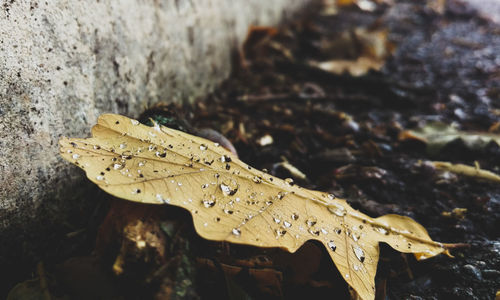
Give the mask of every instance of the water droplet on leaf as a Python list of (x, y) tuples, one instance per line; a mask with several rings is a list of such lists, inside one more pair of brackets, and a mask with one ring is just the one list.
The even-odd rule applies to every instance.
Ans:
[(287, 231), (282, 227), (281, 227), (277, 229), (276, 228), (275, 234), (276, 232), (276, 238), (277, 238), (281, 237), (285, 235)]
[(253, 182), (256, 183), (260, 183), (262, 182), (262, 178), (258, 176), (254, 176), (252, 179)]
[(222, 192), (225, 196), (231, 196), (235, 194), (238, 190), (239, 186), (237, 185), (236, 181), (232, 180), (231, 182), (223, 182), (220, 184), (220, 188)]
[(212, 199), (206, 199), (202, 200), (203, 205), (207, 208), (209, 208), (213, 207), (216, 203), (216, 199), (210, 198)]
[(352, 246), (353, 251), (358, 260), (363, 263), (365, 259), (365, 254), (363, 250), (358, 246)]
[(337, 247), (334, 241), (332, 240), (330, 240), (327, 244), (329, 248), (333, 251), (335, 251)]
[(232, 160), (229, 156), (225, 155), (223, 155), (223, 157), (222, 155), (220, 159), (222, 163), (226, 162), (231, 162)]
[(340, 217), (341, 217), (345, 216), (347, 212), (346, 211), (344, 207), (339, 204), (335, 203), (330, 203), (328, 206), (328, 210), (332, 213)]
[(306, 220), (306, 222), (307, 226), (311, 227), (315, 225), (317, 222), (317, 218), (313, 216), (309, 217)]

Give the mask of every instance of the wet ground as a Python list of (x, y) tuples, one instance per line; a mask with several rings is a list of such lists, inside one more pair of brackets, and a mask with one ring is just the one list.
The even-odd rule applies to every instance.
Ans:
[[(206, 128), (218, 131), (234, 145), (242, 161), (282, 178), (293, 177), (297, 183), (307, 188), (325, 191), (347, 199), (351, 205), (373, 217), (393, 213), (410, 216), (426, 227), (434, 240), (468, 245), (451, 251), (455, 258), (440, 256), (419, 263), (411, 255), (401, 254), (382, 244), (376, 283), (378, 299), (493, 299), (500, 286), (500, 184), (436, 169), (431, 162), (439, 160), (476, 166), (500, 174), (500, 147), (494, 140), (481, 147), (471, 146), (459, 139), (447, 143), (437, 151), (430, 152), (425, 142), (405, 135), (406, 130), (422, 127), (436, 121), (455, 125), (459, 130), (500, 134), (500, 26), (480, 17), (474, 10), (457, 1), (445, 1), (443, 6), (434, 6), (422, 1), (382, 1), (377, 5), (366, 5), (369, 1), (357, 1), (358, 5), (339, 7), (317, 6), (304, 16), (280, 28), (253, 28), (243, 49), (236, 55), (233, 75), (213, 94), (191, 106), (181, 107), (155, 108), (144, 115), (143, 120), (161, 113), (170, 125), (190, 132), (217, 135), (199, 129)], [(140, 298), (239, 299), (350, 299), (349, 291), (322, 247), (310, 242), (293, 255), (279, 250), (254, 248), (204, 241), (195, 234), (188, 212), (173, 208), (168, 211), (152, 211), (135, 204), (119, 204), (115, 201), (108, 216), (100, 226), (95, 256), (75, 249), (80, 256), (64, 262), (49, 262), (44, 271), (40, 265), (35, 274), (48, 273), (48, 286), (53, 298), (75, 295), (86, 298), (136, 299)], [(118, 253), (128, 246), (116, 232), (124, 217), (141, 219), (142, 224), (124, 231), (156, 232), (164, 237), (158, 242), (169, 246), (162, 261), (156, 253), (123, 257), (126, 268), (118, 278), (109, 271)], [(345, 72), (339, 75), (319, 66), (319, 62), (343, 60), (353, 65), (361, 56), (366, 58), (357, 77)], [(87, 230), (87, 242), (93, 241), (95, 230)], [(102, 205), (95, 215), (103, 215), (108, 206)], [(99, 192), (104, 201), (110, 197)]]
[[(191, 117), (191, 122), (199, 127), (210, 127), (220, 131), (233, 142), (242, 160), (260, 168), (266, 168), (274, 175), (285, 177), (294, 175), (277, 164), (286, 160), (306, 175), (301, 184), (308, 188), (332, 192), (347, 199), (355, 207), (373, 216), (394, 213), (410, 216), (425, 226), (434, 239), (447, 242), (466, 243), (471, 247), (453, 251), (454, 259), (442, 256), (421, 262), (383, 247), (377, 280), (379, 289), (385, 288), (386, 299), (492, 299), (500, 286), (500, 188), (499, 184), (459, 176), (437, 170), (425, 162), (442, 161), (472, 165), (476, 162), (484, 169), (500, 173), (500, 146), (493, 141), (483, 148), (472, 149), (459, 140), (452, 141), (438, 152), (430, 155), (421, 141), (400, 139), (401, 131), (423, 126), (432, 121), (457, 124), (460, 129), (487, 132), (495, 131), (500, 118), (500, 26), (479, 17), (474, 10), (457, 1), (448, 1), (441, 12), (420, 1), (398, 1), (391, 5), (380, 5), (373, 11), (364, 11), (356, 7), (343, 8), (335, 14), (327, 15), (325, 7), (313, 13), (307, 20), (295, 23), (275, 34), (268, 31), (245, 46), (244, 66), (217, 92), (198, 106)], [(311, 61), (354, 58), (360, 55), (362, 46), (346, 45), (347, 50), (337, 50), (339, 36), (363, 27), (372, 31), (387, 30), (387, 41), (396, 47), (380, 71), (371, 71), (362, 76), (336, 75), (311, 66)], [(457, 208), (464, 208), (468, 211), (462, 217), (445, 214)], [(266, 136), (272, 136), (273, 143), (265, 146)]]

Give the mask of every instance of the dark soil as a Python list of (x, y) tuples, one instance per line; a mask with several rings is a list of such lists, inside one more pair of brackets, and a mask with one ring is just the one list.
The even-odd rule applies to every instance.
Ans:
[[(233, 75), (214, 94), (187, 107), (158, 107), (145, 113), (143, 121), (161, 114), (168, 125), (195, 133), (204, 128), (215, 129), (231, 141), (242, 161), (279, 177), (293, 177), (302, 187), (329, 192), (346, 199), (354, 207), (373, 217), (391, 213), (409, 216), (423, 225), (434, 240), (469, 245), (452, 251), (455, 259), (443, 255), (419, 262), (411, 255), (401, 254), (382, 244), (376, 282), (378, 299), (494, 299), (500, 284), (500, 185), (436, 170), (428, 161), (446, 161), (471, 165), (478, 162), (482, 169), (500, 173), (500, 146), (493, 142), (482, 148), (470, 148), (459, 140), (451, 142), (438, 153), (430, 155), (422, 141), (399, 138), (402, 131), (423, 126), (430, 121), (455, 122), (460, 129), (486, 132), (497, 130), (500, 120), (500, 26), (482, 18), (474, 11), (459, 1), (447, 1), (443, 12), (434, 11), (422, 1), (407, 1), (378, 5), (374, 11), (364, 11), (355, 6), (343, 8), (335, 15), (327, 15), (321, 6), (312, 8), (308, 15), (277, 30), (261, 28), (254, 30), (236, 60)], [(57, 266), (48, 265), (49, 278), (54, 280), (52, 295), (70, 295), (81, 289), (93, 290), (78, 297), (126, 299), (167, 298), (211, 299), (216, 298), (239, 299), (350, 299), (349, 291), (322, 247), (310, 242), (293, 255), (276, 249), (262, 249), (204, 241), (195, 234), (187, 212), (169, 206), (168, 210), (141, 217), (147, 229), (147, 220), (163, 220), (160, 226), (168, 241), (170, 259), (149, 270), (151, 259), (144, 264), (129, 262), (129, 272), (117, 279), (109, 271), (120, 245), (120, 241), (99, 241), (96, 253), (101, 255), (99, 262), (94, 256), (70, 260)], [(335, 75), (312, 66), (309, 62), (336, 59), (354, 59), (363, 54), (362, 46), (352, 43), (344, 48), (333, 42), (346, 32), (354, 32), (358, 28), (388, 31), (388, 41), (397, 47), (380, 71), (371, 71), (362, 76)], [(94, 280), (82, 280), (82, 286), (73, 288), (69, 279), (82, 271)], [(305, 174), (304, 179), (280, 165), (285, 160)], [(444, 215), (457, 208), (466, 208), (465, 215)], [(269, 134), (274, 141), (263, 146), (259, 139)], [(140, 215), (137, 205), (124, 208)], [(99, 244), (104, 244), (113, 249), (99, 252)]]
[[(476, 160), (482, 168), (500, 173), (500, 146), (493, 142), (483, 149), (469, 149), (459, 141), (452, 142), (433, 157), (428, 154), (423, 143), (416, 141), (399, 141), (398, 136), (401, 130), (422, 126), (429, 121), (456, 122), (462, 130), (486, 131), (500, 119), (500, 26), (482, 19), (471, 9), (457, 1), (448, 1), (444, 12), (440, 14), (430, 9), (421, 1), (398, 1), (392, 6), (379, 6), (375, 12), (365, 12), (355, 8), (347, 8), (332, 16), (323, 16), (316, 12), (308, 18), (283, 29), (276, 35), (246, 47), (247, 67), (239, 70), (211, 97), (198, 105), (191, 118), (191, 123), (198, 127), (209, 127), (220, 131), (233, 142), (242, 160), (258, 168), (267, 168), (274, 176), (289, 177), (286, 171), (275, 166), (283, 157), (308, 176), (300, 184), (308, 188), (332, 192), (347, 199), (352, 206), (374, 217), (388, 213), (396, 213), (412, 217), (427, 228), (432, 238), (440, 241), (469, 244), (470, 248), (453, 251), (454, 259), (442, 256), (420, 262), (383, 247), (377, 278), (378, 287), (386, 286), (386, 299), (492, 299), (500, 286), (500, 188), (498, 184), (445, 174), (419, 162), (438, 160), (473, 165)], [(390, 39), (398, 48), (380, 72), (372, 72), (357, 78), (347, 75), (337, 76), (308, 66), (307, 61), (346, 58), (339, 54), (325, 53), (324, 40), (334, 39), (342, 32), (360, 27), (388, 29)], [(441, 212), (449, 212), (456, 208), (467, 208), (464, 219), (444, 217)], [(274, 144), (261, 147), (256, 140), (267, 134), (273, 136)], [(324, 296), (333, 298), (333, 290)], [(291, 52), (292, 59), (282, 50)]]

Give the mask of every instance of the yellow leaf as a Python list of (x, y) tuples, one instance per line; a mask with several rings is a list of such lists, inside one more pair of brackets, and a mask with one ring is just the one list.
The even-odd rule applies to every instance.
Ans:
[(202, 138), (157, 125), (150, 127), (123, 116), (108, 114), (101, 116), (92, 130), (92, 138), (84, 139), (61, 138), (60, 143), (62, 156), (86, 171), (88, 178), (110, 194), (132, 201), (156, 204), (168, 204), (183, 207), (191, 212), (196, 231), (206, 239), (265, 247), (279, 247), (293, 253), (308, 240), (316, 240), (324, 244), (337, 268), (347, 283), (355, 289), (362, 299), (373, 299), (375, 292), (374, 281), (379, 254), (378, 242), (385, 242), (401, 252), (414, 253), (421, 258), (431, 257), (446, 251), (446, 245), (432, 241), (427, 232), (423, 227), (408, 217), (393, 215), (372, 218), (352, 208), (343, 200), (322, 192), (305, 189), (295, 185), (290, 179), (283, 180), (255, 169), (240, 161), (232, 154), (217, 144)]
[(500, 176), (490, 171), (479, 168), (479, 166), (470, 166), (462, 164), (453, 164), (449, 162), (437, 161), (432, 161), (431, 164), (438, 169), (451, 172), (469, 177), (478, 179), (482, 180), (486, 180), (495, 182), (500, 183)]

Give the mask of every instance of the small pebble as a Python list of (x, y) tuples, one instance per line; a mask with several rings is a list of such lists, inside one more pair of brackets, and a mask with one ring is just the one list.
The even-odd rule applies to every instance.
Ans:
[(482, 275), (480, 270), (474, 266), (469, 264), (467, 264), (463, 266), (464, 271), (473, 277), (477, 280), (482, 280)]

